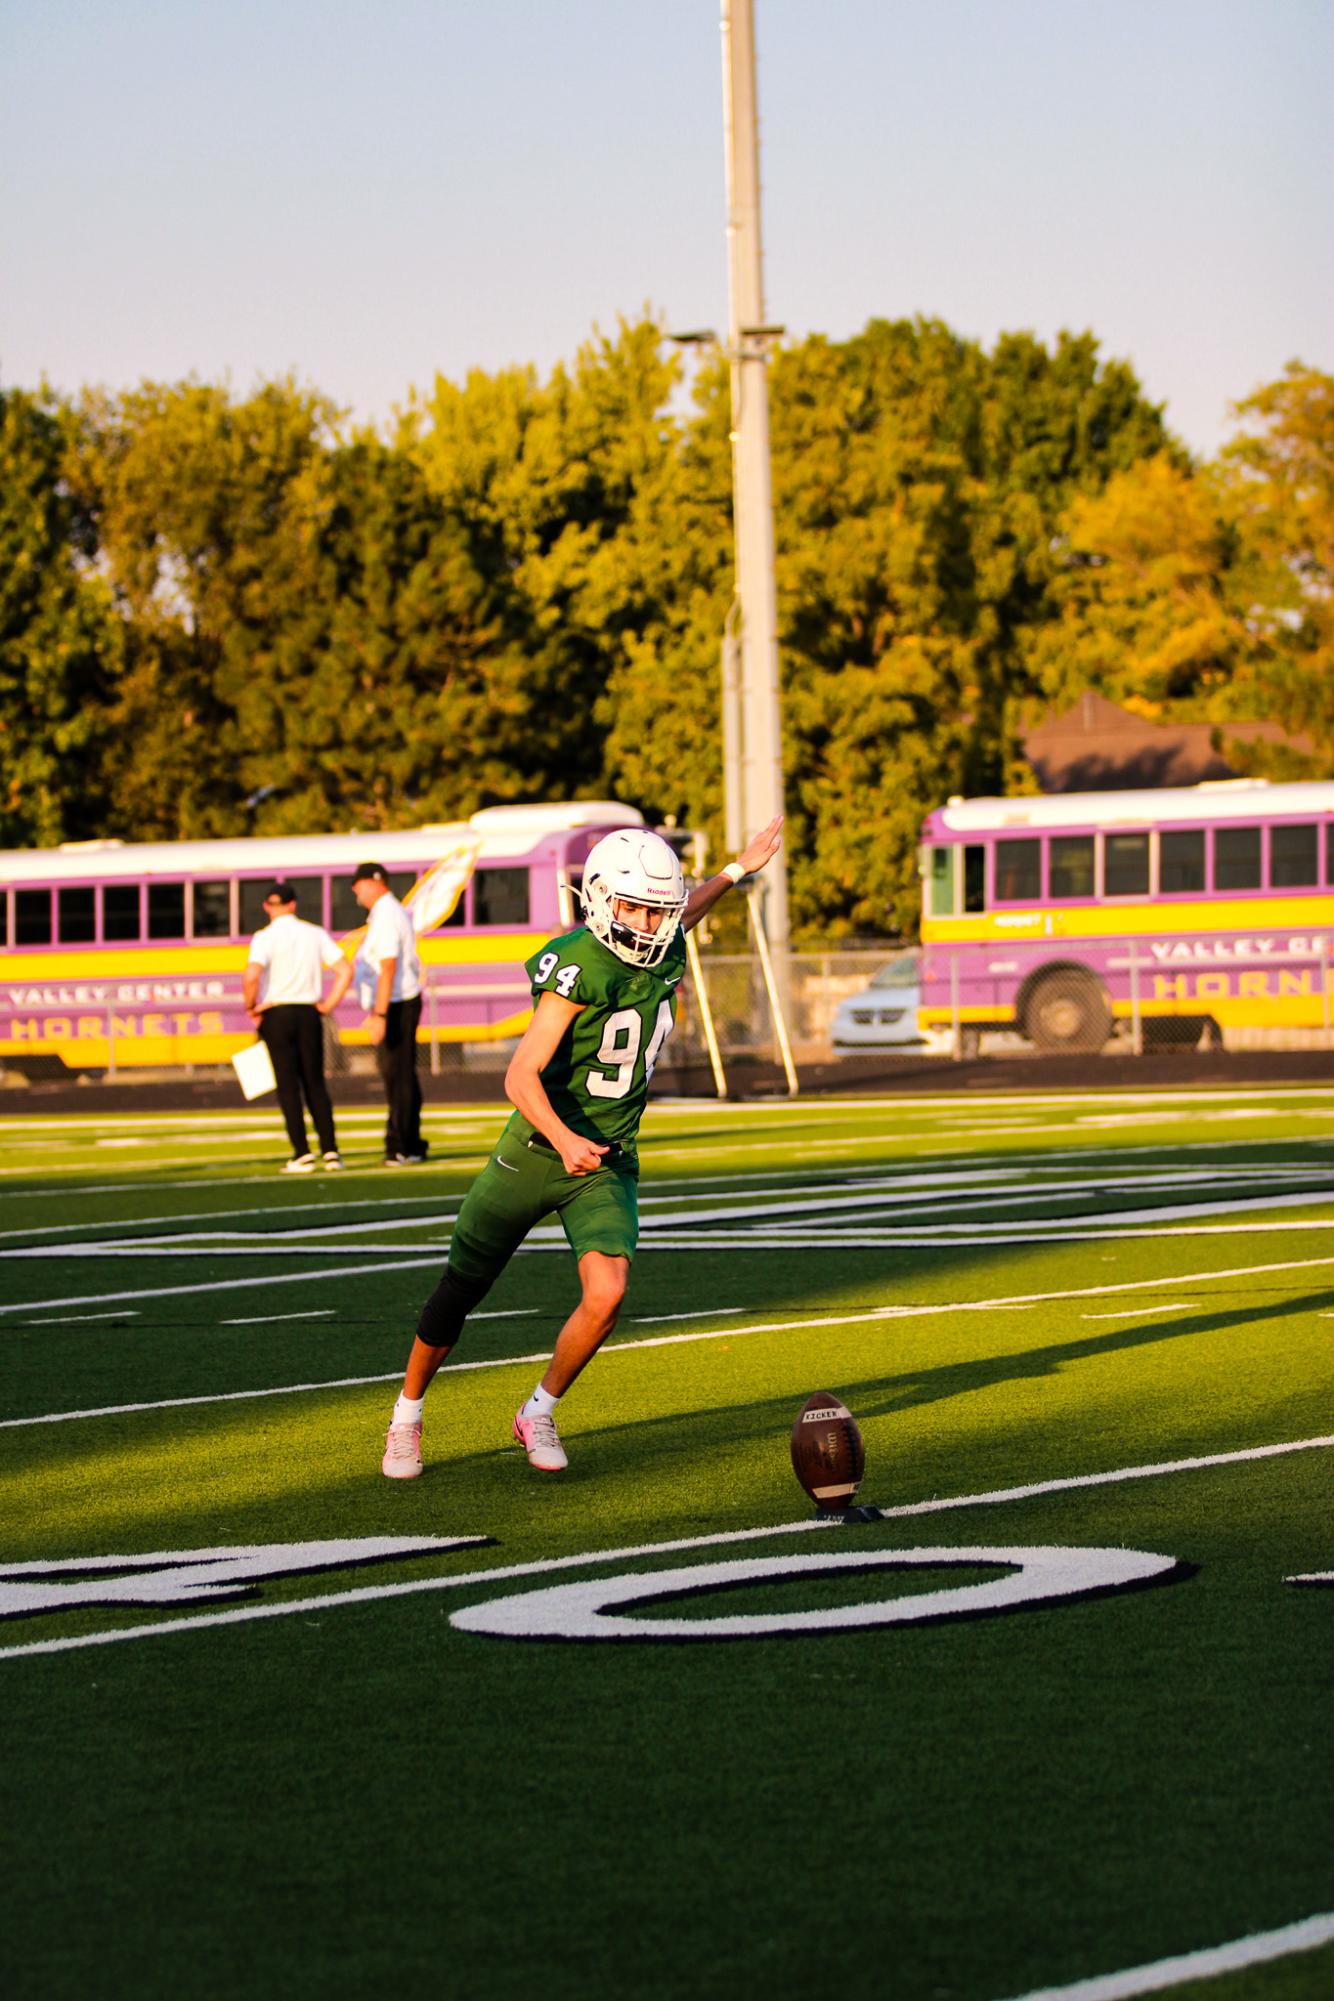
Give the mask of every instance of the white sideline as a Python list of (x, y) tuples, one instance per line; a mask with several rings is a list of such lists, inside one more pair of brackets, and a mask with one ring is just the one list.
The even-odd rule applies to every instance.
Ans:
[(1324, 1913), (1263, 1933), (1249, 1935), (1219, 1947), (1203, 1949), (1109, 1975), (1080, 1980), (1065, 1986), (1032, 1990), (1018, 2001), (1125, 2001), (1125, 1997), (1154, 1993), (1182, 1983), (1210, 1978), (1300, 1952), (1311, 1950), (1334, 1940), (1334, 1913)]
[[(387, 1599), (494, 1583), (520, 1577), (793, 1534), (837, 1532), (838, 1524), (818, 1515), (760, 1528), (730, 1531), (611, 1550), (587, 1552), (474, 1571), (456, 1576), (426, 1578), (274, 1603), (244, 1606), (164, 1621), (0, 1648), (0, 1659), (73, 1651), (96, 1645), (110, 1645), (194, 1629), (298, 1615)], [(1245, 1462), (1334, 1446), (1333, 1435), (1195, 1458), (1057, 1479), (972, 1495), (947, 1497), (882, 1509), (885, 1520), (1006, 1503), (1047, 1494)]]

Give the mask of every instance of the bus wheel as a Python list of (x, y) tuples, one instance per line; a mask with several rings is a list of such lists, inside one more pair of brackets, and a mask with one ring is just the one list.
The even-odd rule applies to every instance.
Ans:
[(1111, 1011), (1104, 991), (1092, 977), (1072, 970), (1049, 974), (1036, 985), (1025, 1007), (1025, 1032), (1037, 1048), (1047, 1053), (1100, 1051), (1108, 1039), (1111, 1029)]

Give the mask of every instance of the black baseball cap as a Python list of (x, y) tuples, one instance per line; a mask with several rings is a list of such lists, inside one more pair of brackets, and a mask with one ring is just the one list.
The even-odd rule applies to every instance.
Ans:
[(353, 877), (354, 884), (366, 880), (374, 880), (388, 886), (388, 877), (383, 867), (376, 863), (363, 863), (358, 866)]
[(295, 904), (297, 900), (297, 893), (293, 885), (285, 880), (280, 879), (273, 882), (263, 898), (263, 902), (266, 906), (271, 903)]

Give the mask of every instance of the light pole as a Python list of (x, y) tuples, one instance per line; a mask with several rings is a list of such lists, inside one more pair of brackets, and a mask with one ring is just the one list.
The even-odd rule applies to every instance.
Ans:
[[(735, 855), (750, 836), (784, 810), (767, 371), (770, 349), (784, 328), (766, 323), (763, 293), (757, 102), (752, 0), (721, 0), (729, 285), (729, 327), (726, 351), (730, 366), (735, 595), (721, 639), (725, 841)], [(776, 977), (784, 1005), (787, 1001), (789, 936), (785, 856), (781, 851), (759, 879)], [(680, 344), (716, 344), (712, 329), (671, 336)]]
[[(770, 348), (783, 329), (766, 323), (763, 288), (757, 92), (752, 0), (721, 0), (729, 283), (729, 320), (736, 597), (723, 638), (725, 800), (728, 844), (733, 852), (784, 808), (767, 368)], [(789, 936), (785, 855), (780, 852), (762, 876), (766, 920), (780, 994), (787, 1001)]]

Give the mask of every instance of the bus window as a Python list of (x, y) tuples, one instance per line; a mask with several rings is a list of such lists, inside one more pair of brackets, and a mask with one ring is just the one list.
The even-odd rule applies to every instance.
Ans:
[(136, 883), (110, 883), (103, 887), (103, 941), (111, 942), (137, 941), (141, 935), (140, 886)]
[(963, 852), (963, 909), (966, 914), (979, 913), (985, 910), (985, 848), (979, 845), (965, 845)]
[[(352, 875), (343, 876), (334, 875), (331, 879), (331, 913), (329, 927), (334, 934), (344, 934), (364, 927), (368, 916), (354, 897)], [(400, 871), (386, 871), (388, 886), (392, 894), (402, 903), (418, 878), (418, 873), (412, 870)], [(298, 914), (304, 916), (309, 914), (299, 906)], [(300, 892), (300, 882), (296, 886)]]
[(954, 877), (954, 846), (948, 845), (928, 849), (925, 856), (925, 868), (927, 891), (927, 916), (953, 916), (955, 908)]
[(1159, 893), (1164, 894), (1182, 894), (1203, 892), (1205, 885), (1205, 836), (1203, 830), (1170, 830), (1160, 834)]
[(60, 943), (90, 943), (96, 939), (96, 890), (90, 886), (61, 886), (57, 892), (57, 938)]
[(153, 939), (183, 939), (185, 935), (185, 882), (150, 882), (148, 886), (148, 938)]
[(52, 942), (52, 892), (48, 889), (19, 889), (14, 892), (14, 939), (17, 946), (47, 945)]
[[(248, 937), (263, 927), (269, 920), (262, 903), (278, 876), (270, 874), (262, 877), (240, 880), (239, 887), (238, 927), (240, 935)], [(323, 924), (324, 876), (283, 875), (281, 879), (287, 881), (296, 893), (296, 915), (309, 922)], [(356, 924), (364, 923), (364, 914), (357, 907)]]
[(1110, 897), (1146, 896), (1149, 889), (1149, 837), (1147, 833), (1106, 834), (1104, 845), (1104, 895)]
[(474, 922), (478, 925), (526, 925), (529, 921), (530, 908), (529, 891), (529, 872), (527, 868), (489, 868), (476, 870), (473, 879), (473, 904)]
[(1090, 898), (1094, 895), (1094, 874), (1095, 840), (1093, 835), (1055, 836), (1050, 840), (1049, 875), (1049, 896), (1051, 900), (1066, 900)]
[(999, 902), (1037, 902), (1041, 896), (1041, 842), (1034, 838), (997, 840), (995, 851), (995, 900)]
[(227, 880), (197, 881), (193, 884), (192, 936), (199, 938), (231, 937), (232, 933), (231, 904), (231, 883)]
[(1270, 883), (1272, 887), (1304, 887), (1317, 885), (1319, 877), (1318, 830), (1315, 823), (1300, 825), (1278, 825), (1270, 828)]
[(1215, 891), (1252, 889), (1261, 886), (1261, 831), (1258, 826), (1216, 827), (1214, 835), (1214, 887)]
[(361, 927), (366, 922), (366, 915), (354, 897), (351, 876), (336, 876), (331, 879), (331, 908), (330, 929), (336, 934), (343, 934)]

